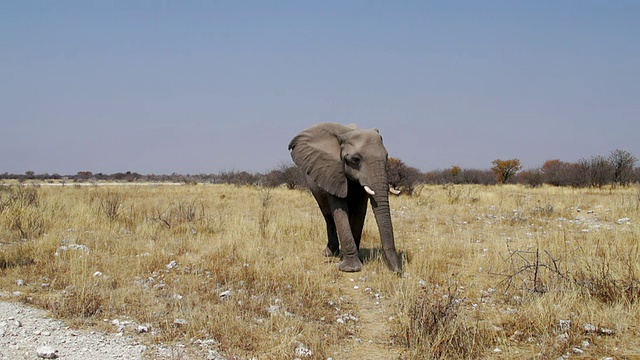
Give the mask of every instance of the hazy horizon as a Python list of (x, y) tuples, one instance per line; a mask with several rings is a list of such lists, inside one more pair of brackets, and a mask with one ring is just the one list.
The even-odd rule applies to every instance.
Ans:
[(298, 132), (318, 122), (329, 121), (380, 129), (390, 155), (425, 172), (457, 165), (463, 168), (490, 169), (492, 160), (518, 158), (526, 168), (536, 168), (551, 158), (571, 162), (623, 148), (640, 158), (640, 88), (640, 42), (636, 39), (640, 29), (640, 2), (628, 1), (538, 1), (534, 2), (474, 1), (342, 2), (249, 1), (217, 2), (151, 2), (9, 1), (0, 3), (0, 125), (0, 173), (76, 174), (79, 170), (107, 174), (130, 171), (145, 174), (209, 174), (224, 171), (265, 172), (291, 160), (286, 145)]

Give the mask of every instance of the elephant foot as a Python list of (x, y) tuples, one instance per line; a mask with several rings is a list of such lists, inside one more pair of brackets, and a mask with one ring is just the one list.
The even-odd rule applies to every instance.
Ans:
[(335, 257), (339, 255), (339, 249), (333, 250), (332, 250), (328, 247), (326, 247), (324, 251), (324, 256), (327, 257)]
[(362, 263), (358, 257), (353, 257), (355, 258), (344, 258), (339, 265), (339, 270), (345, 272), (358, 272), (362, 270)]

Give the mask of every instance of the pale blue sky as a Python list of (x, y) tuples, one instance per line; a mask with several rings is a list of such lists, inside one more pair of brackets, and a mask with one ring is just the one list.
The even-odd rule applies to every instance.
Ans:
[(575, 161), (619, 148), (640, 155), (640, 1), (130, 1), (51, 1), (7, 0), (0, 3), (0, 172), (74, 174), (79, 171), (105, 172), (132, 171), (143, 173), (214, 173), (224, 170), (267, 171), (290, 159), (286, 144), (300, 131), (316, 122), (331, 121), (380, 128), (390, 154), (424, 171), (456, 166), (488, 169), (494, 159), (520, 158), (526, 168), (541, 166), (548, 158)]

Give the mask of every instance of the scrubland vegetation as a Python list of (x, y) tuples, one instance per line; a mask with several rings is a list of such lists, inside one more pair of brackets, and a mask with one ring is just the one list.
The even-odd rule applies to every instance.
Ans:
[[(365, 270), (351, 274), (337, 271), (338, 259), (321, 257), (326, 243), (324, 222), (311, 195), (307, 191), (247, 186), (200, 184), (175, 186), (66, 186), (62, 187), (0, 186), (0, 287), (5, 299), (13, 299), (47, 309), (76, 326), (92, 326), (116, 332), (112, 318), (148, 326), (149, 332), (138, 335), (150, 343), (184, 344), (185, 353), (213, 349), (229, 358), (281, 359), (310, 355), (295, 350), (300, 343), (312, 353), (309, 358), (490, 358), (629, 357), (640, 354), (640, 221), (640, 188), (636, 186), (593, 188), (457, 185), (418, 185), (411, 196), (392, 197), (392, 213), (398, 249), (406, 260), (402, 278), (386, 269), (374, 220), (368, 215), (361, 251)], [(376, 348), (368, 341), (373, 325), (364, 321), (379, 316), (368, 311), (381, 306)]]

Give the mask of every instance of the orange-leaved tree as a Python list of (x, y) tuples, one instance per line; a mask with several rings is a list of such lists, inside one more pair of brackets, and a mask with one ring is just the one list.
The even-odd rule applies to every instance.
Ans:
[(494, 166), (490, 169), (496, 174), (496, 178), (499, 183), (504, 184), (520, 170), (523, 169), (519, 159), (513, 159), (505, 160), (497, 159), (491, 162)]

